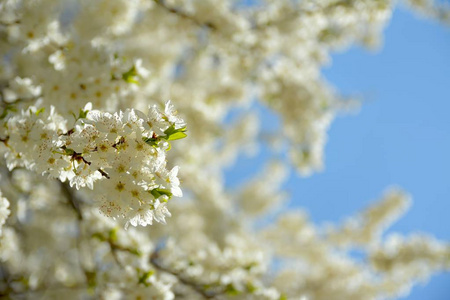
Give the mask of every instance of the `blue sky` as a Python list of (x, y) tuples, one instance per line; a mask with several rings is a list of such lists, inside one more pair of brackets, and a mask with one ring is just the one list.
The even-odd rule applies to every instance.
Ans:
[[(364, 207), (379, 196), (388, 185), (399, 185), (413, 196), (413, 205), (407, 214), (389, 230), (407, 233), (414, 231), (428, 232), (443, 240), (450, 241), (450, 175), (450, 78), (450, 29), (432, 21), (419, 18), (404, 10), (397, 10), (385, 32), (384, 47), (374, 54), (360, 48), (354, 48), (342, 54), (333, 55), (333, 65), (323, 70), (325, 75), (342, 93), (362, 95), (364, 103), (359, 114), (340, 117), (332, 124), (326, 149), (326, 168), (324, 172), (306, 179), (291, 178), (288, 187), (294, 195), (300, 195), (293, 204), (307, 207), (314, 221), (338, 220)], [(450, 300), (450, 274), (437, 275), (425, 286), (416, 287), (406, 299), (413, 300)]]
[[(313, 220), (319, 224), (328, 221), (338, 221), (362, 209), (379, 197), (386, 188), (393, 185), (401, 187), (412, 195), (413, 205), (406, 215), (391, 227), (390, 232), (410, 233), (416, 231), (431, 233), (440, 239), (450, 241), (450, 149), (450, 32), (449, 28), (430, 20), (419, 18), (404, 10), (396, 10), (390, 24), (385, 31), (384, 47), (374, 53), (358, 47), (333, 56), (333, 64), (323, 70), (326, 77), (342, 94), (362, 96), (364, 102), (359, 113), (340, 116), (332, 124), (326, 149), (326, 167), (323, 172), (307, 178), (301, 178), (293, 174), (286, 185), (293, 199), (290, 207), (300, 206), (306, 208)], [(415, 287), (406, 300), (450, 300), (450, 274), (442, 274), (433, 277), (427, 285)], [(241, 158), (236, 169), (227, 173), (227, 182), (231, 187), (248, 176), (252, 170), (258, 169), (268, 157), (268, 152), (263, 150), (256, 158), (250, 160)], [(274, 119), (269, 114), (263, 113), (265, 117)]]

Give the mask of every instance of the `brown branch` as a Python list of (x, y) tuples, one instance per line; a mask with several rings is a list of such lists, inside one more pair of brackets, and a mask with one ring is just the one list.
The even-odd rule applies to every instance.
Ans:
[(123, 250), (119, 248), (113, 243), (109, 239), (108, 242), (110, 249), (112, 255), (115, 261), (121, 268), (126, 268), (120, 260), (117, 253), (118, 250)]
[(11, 22), (6, 22), (0, 21), (0, 25), (6, 27), (19, 24), (21, 23), (21, 20), (15, 20)]
[(110, 177), (105, 171), (100, 168), (98, 170), (101, 174), (102, 176), (108, 179), (110, 179)]
[(192, 16), (188, 14), (177, 8), (171, 7), (170, 7), (166, 4), (164, 0), (153, 0), (154, 2), (162, 8), (169, 12), (178, 16), (182, 18), (190, 21), (194, 23), (200, 27), (205, 27), (212, 30), (217, 30), (218, 28), (211, 22), (202, 22), (196, 19)]
[(82, 220), (83, 218), (82, 212), (80, 204), (80, 200), (75, 196), (72, 189), (67, 182), (61, 182), (61, 184), (60, 185), (63, 193), (67, 199), (71, 207), (73, 208), (77, 215), (78, 220)]
[(0, 138), (0, 142), (4, 143), (6, 147), (7, 145), (8, 147), (8, 144), (9, 136), (6, 136), (4, 139)]
[(150, 258), (150, 262), (157, 270), (165, 272), (170, 274), (176, 277), (180, 283), (191, 288), (206, 299), (213, 299), (220, 294), (222, 294), (220, 292), (216, 292), (205, 290), (202, 286), (195, 283), (185, 278), (180, 274), (166, 267), (159, 263), (159, 255), (158, 251), (154, 251), (151, 256)]
[(81, 286), (64, 286), (60, 286), (50, 287), (46, 287), (37, 289), (18, 292), (15, 292), (12, 290), (4, 294), (0, 294), (0, 299), (37, 299), (42, 299), (46, 298), (44, 295), (50, 291), (62, 292), (73, 291), (86, 291), (89, 287)]

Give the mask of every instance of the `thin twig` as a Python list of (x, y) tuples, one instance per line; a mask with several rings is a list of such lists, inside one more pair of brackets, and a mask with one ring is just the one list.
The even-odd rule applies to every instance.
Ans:
[(108, 179), (110, 179), (110, 177), (105, 171), (100, 168), (98, 170), (101, 174), (102, 176)]
[(60, 186), (61, 186), (63, 194), (65, 195), (69, 203), (76, 213), (79, 220), (82, 220), (83, 218), (80, 202), (80, 200), (74, 195), (73, 191), (67, 182), (61, 182)]
[(192, 16), (188, 14), (177, 8), (170, 7), (166, 4), (164, 0), (153, 0), (155, 3), (161, 7), (169, 12), (177, 15), (184, 19), (190, 20), (190, 21), (194, 23), (200, 27), (204, 27), (208, 28), (212, 30), (217, 30), (217, 27), (211, 22), (202, 22), (196, 19)]
[(220, 293), (205, 290), (203, 287), (193, 282), (192, 282), (185, 278), (180, 274), (165, 267), (161, 264), (158, 262), (159, 258), (159, 254), (156, 250), (155, 252), (153, 252), (150, 258), (150, 262), (155, 268), (159, 270), (170, 274), (176, 277), (182, 284), (191, 288), (206, 299), (212, 299), (217, 297)]

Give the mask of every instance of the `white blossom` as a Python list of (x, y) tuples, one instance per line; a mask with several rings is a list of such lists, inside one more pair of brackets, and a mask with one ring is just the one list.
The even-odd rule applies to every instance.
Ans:
[(5, 223), (7, 219), (10, 214), (10, 212), (9, 208), (10, 204), (8, 200), (4, 197), (2, 197), (2, 194), (0, 190), (0, 237), (2, 234), (2, 228)]
[[(248, 6), (239, 1), (145, 0), (4, 0), (0, 2), (0, 224), (0, 295), (12, 298), (41, 299), (212, 299), (388, 299), (405, 295), (416, 282), (425, 280), (435, 272), (450, 270), (449, 244), (422, 234), (382, 236), (386, 228), (408, 208), (411, 198), (399, 189), (391, 190), (363, 212), (336, 224), (314, 225), (303, 210), (282, 211), (289, 198), (284, 186), (290, 169), (304, 176), (323, 170), (328, 131), (336, 115), (355, 102), (344, 98), (323, 78), (322, 68), (331, 63), (333, 53), (360, 43), (371, 48), (381, 46), (382, 35), (396, 4), (389, 0), (314, 1), (264, 0)], [(265, 141), (277, 141), (279, 153), (269, 153), (282, 161), (273, 162), (234, 188), (223, 177), (239, 158), (254, 154)], [(430, 0), (404, 0), (409, 8), (446, 23), (449, 19), (448, 6)], [(267, 110), (273, 113), (273, 122), (260, 118)], [(352, 254), (355, 249), (363, 253), (359, 260)]]

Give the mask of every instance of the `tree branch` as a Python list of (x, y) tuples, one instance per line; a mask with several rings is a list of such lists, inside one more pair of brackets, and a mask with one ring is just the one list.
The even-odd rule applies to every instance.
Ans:
[(195, 283), (185, 278), (180, 274), (174, 271), (173, 271), (159, 263), (159, 255), (158, 251), (154, 251), (151, 256), (150, 258), (150, 262), (157, 270), (165, 272), (170, 274), (176, 277), (180, 283), (191, 288), (206, 299), (213, 299), (221, 293), (212, 291), (205, 290), (202, 286)]
[(74, 195), (73, 191), (67, 182), (61, 182), (61, 184), (60, 185), (63, 193), (66, 197), (69, 203), (76, 213), (78, 218), (78, 220), (82, 220), (83, 218), (82, 212), (80, 204), (80, 200)]
[(170, 7), (166, 4), (164, 0), (153, 0), (156, 4), (167, 11), (180, 17), (184, 19), (190, 20), (190, 21), (194, 23), (200, 27), (204, 27), (208, 28), (212, 30), (217, 30), (218, 28), (211, 22), (202, 22), (196, 19), (192, 16), (188, 14), (177, 8)]

